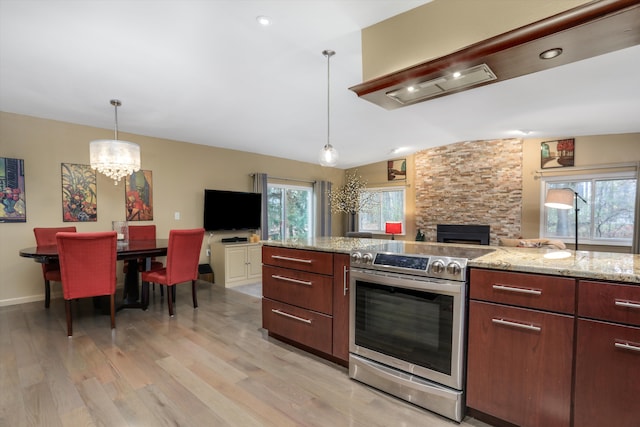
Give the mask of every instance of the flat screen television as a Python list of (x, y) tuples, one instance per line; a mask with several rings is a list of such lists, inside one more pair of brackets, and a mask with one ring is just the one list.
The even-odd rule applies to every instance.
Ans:
[(203, 226), (205, 230), (210, 231), (237, 230), (256, 230), (261, 228), (261, 193), (255, 193), (205, 189), (204, 192), (204, 221)]

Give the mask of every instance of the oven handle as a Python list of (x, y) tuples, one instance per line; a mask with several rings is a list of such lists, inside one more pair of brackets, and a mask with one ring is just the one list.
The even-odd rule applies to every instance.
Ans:
[(494, 284), (492, 287), (493, 289), (517, 293), (521, 293), (535, 295), (542, 295), (542, 290), (523, 288), (510, 286), (497, 284)]
[(492, 322), (497, 324), (514, 327), (533, 331), (539, 332), (541, 331), (541, 327), (536, 326), (532, 324), (526, 324), (514, 322), (502, 319), (503, 318), (492, 318)]
[(343, 266), (343, 296), (346, 296), (348, 291), (349, 291), (347, 276), (347, 275), (349, 271), (348, 267), (346, 266), (347, 265)]
[(288, 313), (282, 311), (278, 309), (272, 309), (271, 311), (276, 314), (290, 318), (296, 320), (306, 323), (311, 324), (313, 320), (309, 319), (305, 319)]
[(301, 259), (275, 255), (270, 256), (274, 259), (303, 263), (310, 264), (312, 263), (312, 260), (308, 259)]
[(313, 283), (310, 281), (305, 281), (291, 278), (283, 276), (277, 275), (271, 275), (272, 278), (275, 279), (289, 282), (308, 286), (312, 286)]

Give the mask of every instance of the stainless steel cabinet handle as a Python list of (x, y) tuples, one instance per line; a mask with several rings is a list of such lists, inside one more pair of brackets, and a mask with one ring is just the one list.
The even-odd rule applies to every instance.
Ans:
[(312, 263), (312, 260), (306, 259), (302, 259), (287, 257), (276, 255), (274, 255), (270, 256), (274, 259), (296, 262), (310, 264)]
[(347, 266), (343, 266), (343, 295), (346, 296), (349, 289), (348, 286), (348, 281), (347, 276), (349, 269), (348, 270)]
[(640, 352), (640, 346), (629, 344), (631, 343), (625, 342), (615, 342), (614, 345), (617, 348), (639, 352)]
[(291, 278), (283, 276), (277, 275), (270, 276), (274, 279), (300, 284), (308, 286), (312, 286), (312, 282), (310, 281), (305, 281)]
[(619, 300), (615, 300), (615, 305), (618, 306), (627, 308), (640, 309), (640, 303), (631, 301)]
[(495, 284), (497, 285), (493, 285), (493, 289), (511, 292), (527, 294), (536, 295), (541, 295), (542, 291), (540, 290), (515, 287), (503, 285), (499, 285)]
[(305, 319), (276, 309), (272, 309), (271, 311), (276, 314), (290, 318), (296, 320), (306, 323), (311, 324), (313, 320), (309, 319)]
[(499, 318), (493, 318), (492, 321), (494, 323), (509, 326), (523, 329), (530, 330), (538, 332), (541, 331), (541, 328), (532, 324), (524, 324), (510, 321)]

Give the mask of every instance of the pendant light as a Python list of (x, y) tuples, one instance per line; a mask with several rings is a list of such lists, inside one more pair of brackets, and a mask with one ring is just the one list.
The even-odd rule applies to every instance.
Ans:
[(327, 58), (327, 142), (324, 146), (319, 155), (319, 161), (322, 166), (336, 166), (338, 159), (338, 151), (330, 144), (330, 58), (336, 53), (332, 50), (325, 50), (321, 53)]
[(121, 178), (127, 176), (140, 169), (140, 148), (138, 144), (126, 141), (118, 140), (118, 127), (117, 108), (121, 105), (121, 101), (114, 99), (109, 102), (115, 107), (115, 138), (112, 140), (95, 140), (90, 142), (90, 164), (93, 170), (97, 170), (113, 180), (116, 186)]

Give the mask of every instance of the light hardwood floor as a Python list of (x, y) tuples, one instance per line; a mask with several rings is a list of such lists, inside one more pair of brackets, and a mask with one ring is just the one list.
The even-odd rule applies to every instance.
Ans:
[[(255, 296), (199, 281), (199, 310), (192, 310), (189, 285), (178, 285), (175, 318), (168, 317), (166, 302), (156, 289), (148, 311), (124, 310), (116, 314), (116, 331), (109, 330), (109, 317), (96, 313), (90, 299), (74, 302), (74, 336), (67, 339), (63, 299), (53, 299), (49, 310), (44, 309), (42, 302), (0, 308), (0, 426), (343, 426), (362, 427), (385, 426), (454, 426), (458, 424), (394, 398), (348, 378), (346, 369), (269, 338), (261, 327), (260, 299)], [(482, 422), (467, 418), (460, 426), (488, 426)]]

